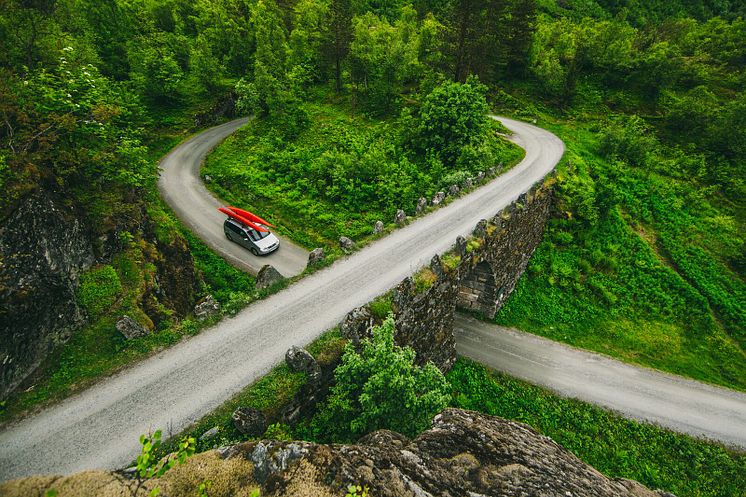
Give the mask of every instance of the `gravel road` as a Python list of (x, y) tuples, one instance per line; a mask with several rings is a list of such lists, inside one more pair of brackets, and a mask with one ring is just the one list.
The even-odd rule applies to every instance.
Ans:
[(596, 353), (578, 349), (540, 337), (512, 329), (507, 329), (466, 316), (458, 315), (455, 330), (458, 353), (513, 376), (550, 389), (564, 396), (580, 399), (617, 411), (627, 417), (656, 424), (675, 431), (714, 440), (742, 450), (746, 448), (746, 394), (642, 367), (627, 364)]
[[(249, 306), (237, 315), (94, 386), (38, 414), (6, 427), (0, 434), (0, 480), (40, 473), (68, 473), (89, 468), (116, 468), (128, 464), (138, 453), (138, 435), (161, 427), (166, 434), (178, 432), (213, 409), (282, 360), (285, 352), (292, 345), (306, 345), (325, 330), (336, 325), (349, 310), (365, 303), (394, 286), (437, 253), (446, 251), (459, 235), (468, 235), (479, 220), (491, 217), (552, 170), (564, 152), (564, 143), (551, 133), (526, 123), (500, 118), (514, 133), (513, 140), (527, 151), (524, 160), (506, 173), (471, 193), (389, 235), (325, 269), (305, 278), (279, 293)], [(199, 164), (202, 152), (214, 147), (241, 120), (218, 127), (219, 132), (204, 140), (198, 135), (192, 139), (195, 150), (193, 158), (184, 147), (179, 160)], [(166, 192), (166, 199), (173, 205), (185, 205), (191, 211), (196, 201), (192, 196), (198, 185), (186, 189), (180, 182), (167, 183), (175, 188)], [(211, 244), (224, 240), (223, 234), (196, 227), (197, 232)]]
[[(220, 253), (230, 263), (240, 269), (255, 274), (266, 264), (272, 264), (284, 277), (291, 277), (300, 273), (305, 269), (308, 258), (308, 252), (288, 239), (278, 236), (282, 242), (278, 250), (266, 256), (255, 256), (239, 245), (228, 241), (223, 232), (223, 221), (227, 217), (216, 209), (227, 204), (216, 198), (207, 189), (200, 174), (200, 169), (205, 157), (218, 144), (236, 130), (248, 122), (248, 118), (241, 118), (209, 129), (187, 140), (172, 150), (160, 163), (161, 173), (158, 184), (162, 196), (185, 225), (215, 251)], [(271, 222), (271, 212), (258, 212), (257, 214)]]

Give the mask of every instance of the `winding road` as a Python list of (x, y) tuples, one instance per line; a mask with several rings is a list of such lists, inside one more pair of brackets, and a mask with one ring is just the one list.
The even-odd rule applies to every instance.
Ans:
[[(305, 269), (308, 258), (308, 252), (282, 236), (280, 248), (269, 257), (255, 256), (237, 244), (227, 241), (223, 232), (223, 222), (226, 216), (216, 210), (226, 204), (213, 196), (204, 185), (200, 172), (202, 162), (211, 149), (239, 128), (248, 122), (248, 118), (241, 118), (209, 129), (190, 138), (172, 150), (160, 163), (161, 172), (158, 184), (161, 195), (187, 227), (211, 248), (222, 255), (229, 263), (242, 270), (255, 274), (266, 264), (272, 264), (284, 277), (291, 277), (300, 273)], [(269, 213), (259, 213), (265, 217)]]
[[(293, 345), (306, 345), (324, 331), (336, 325), (350, 309), (363, 304), (390, 289), (436, 254), (447, 250), (459, 235), (467, 236), (479, 220), (491, 217), (552, 170), (563, 154), (564, 144), (551, 133), (526, 123), (506, 119), (502, 122), (514, 132), (513, 139), (527, 151), (522, 162), (491, 182), (377, 241), (346, 258), (295, 283), (283, 291), (250, 305), (234, 317), (223, 321), (197, 335), (153, 356), (38, 414), (6, 427), (0, 434), (0, 480), (40, 473), (68, 473), (89, 468), (116, 468), (129, 463), (138, 454), (138, 435), (160, 427), (167, 433), (176, 433), (212, 410), (282, 360), (287, 349)], [(203, 156), (177, 155), (178, 149), (170, 156), (180, 158), (181, 166), (195, 171)], [(219, 132), (199, 148), (205, 153), (225, 135)], [(180, 185), (172, 196), (193, 195)], [(194, 222), (184, 218), (188, 226)], [(192, 143), (199, 143), (199, 134)]]
[[(123, 467), (138, 453), (138, 435), (161, 427), (165, 433), (177, 433), (262, 375), (281, 360), (290, 345), (305, 345), (339, 322), (350, 309), (374, 299), (453, 244), (458, 235), (468, 235), (478, 220), (491, 217), (551, 171), (564, 153), (564, 144), (553, 134), (526, 123), (500, 118), (501, 122), (514, 133), (512, 139), (527, 151), (519, 165), (473, 192), (413, 222), (340, 261), (301, 280), (269, 298), (253, 303), (236, 315), (32, 417), (6, 427), (0, 434), (0, 480), (40, 473), (69, 473), (83, 469)], [(572, 395), (613, 407), (628, 415), (665, 424), (665, 418), (676, 419), (681, 405), (692, 407), (684, 418), (668, 426), (690, 433), (710, 436), (745, 447), (744, 395), (699, 385), (671, 377), (667, 383), (658, 381), (659, 373), (626, 365), (629, 380), (614, 379), (620, 366), (614, 361), (527, 335), (501, 342), (510, 333), (500, 332), (492, 325), (461, 317), (457, 319), (458, 350), (491, 366)], [(181, 145), (163, 160), (162, 192), (184, 223), (234, 264), (254, 273), (267, 261), (289, 276), (300, 271), (305, 263), (305, 251), (286, 243), (273, 255), (260, 259), (226, 241), (221, 230), (222, 216), (211, 214), (217, 204), (200, 182), (199, 166), (208, 151), (246, 121), (237, 120), (204, 132)], [(718, 404), (711, 399), (721, 396), (731, 399), (722, 418), (730, 420), (724, 435), (701, 428), (720, 421), (703, 408), (701, 419), (694, 419), (697, 406)], [(677, 404), (668, 404), (665, 394), (673, 384), (680, 384)], [(570, 388), (585, 383), (597, 386), (589, 393)], [(634, 411), (639, 403), (652, 405), (648, 410)], [(587, 361), (596, 362), (595, 368), (585, 367)], [(561, 367), (568, 360), (574, 367)]]

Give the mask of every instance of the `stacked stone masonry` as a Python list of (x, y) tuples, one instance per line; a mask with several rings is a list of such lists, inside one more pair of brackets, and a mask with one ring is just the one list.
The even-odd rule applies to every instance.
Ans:
[(444, 372), (450, 369), (456, 358), (453, 324), (456, 309), (477, 313), (492, 319), (503, 305), (525, 270), (532, 254), (541, 241), (545, 225), (549, 215), (552, 197), (550, 187), (539, 184), (495, 215), (492, 219), (479, 222), (470, 241), (461, 238), (456, 241), (456, 253), (460, 258), (456, 268), (447, 269), (437, 255), (431, 262), (430, 269), (438, 278), (428, 289), (417, 293), (412, 278), (406, 278), (394, 289), (392, 301), (397, 328), (396, 340), (398, 344), (411, 346), (417, 353), (418, 362), (423, 364), (430, 360)]

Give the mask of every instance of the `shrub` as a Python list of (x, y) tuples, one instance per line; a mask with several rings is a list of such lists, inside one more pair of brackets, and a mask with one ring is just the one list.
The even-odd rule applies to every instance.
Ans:
[(111, 265), (105, 265), (100, 267), (92, 269), (81, 276), (78, 292), (78, 300), (91, 318), (95, 319), (101, 316), (105, 310), (111, 307), (115, 302), (122, 290), (121, 282), (117, 273)]
[(360, 353), (348, 343), (340, 364), (335, 371), (336, 382), (327, 400), (312, 421), (313, 434), (322, 441), (351, 442), (368, 433), (378, 429), (390, 429), (409, 436), (413, 436), (427, 427), (432, 417), (446, 406), (450, 398), (448, 385), (442, 373), (431, 363), (421, 367), (414, 365), (415, 353), (410, 347), (400, 347), (394, 344), (394, 321), (391, 314), (381, 326), (373, 328), (373, 337), (362, 341)]
[[(465, 149), (474, 152), (473, 147), (479, 147), (484, 141), (491, 127), (487, 114), (489, 109), (485, 97), (485, 87), (475, 79), (470, 79), (465, 83), (446, 82), (435, 88), (424, 100), (419, 120), (419, 136), (425, 148), (435, 153), (447, 167), (454, 167), (459, 161)], [(472, 163), (473, 159), (466, 162)]]

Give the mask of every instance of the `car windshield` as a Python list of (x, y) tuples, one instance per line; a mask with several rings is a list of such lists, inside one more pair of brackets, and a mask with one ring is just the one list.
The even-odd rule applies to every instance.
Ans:
[(247, 231), (249, 234), (250, 238), (254, 241), (258, 241), (265, 238), (269, 235), (269, 231), (263, 232), (259, 232), (253, 229), (248, 229)]

